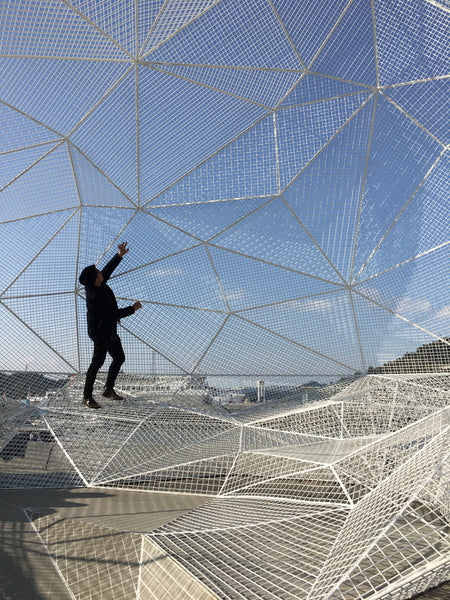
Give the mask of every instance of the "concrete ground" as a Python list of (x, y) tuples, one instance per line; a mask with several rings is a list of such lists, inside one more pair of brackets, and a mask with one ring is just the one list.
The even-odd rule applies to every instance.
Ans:
[[(47, 489), (26, 490), (0, 490), (0, 599), (5, 600), (73, 600), (74, 596), (68, 590), (30, 522), (47, 515), (57, 517), (57, 521), (73, 520), (86, 523), (119, 531), (136, 533), (149, 532), (181, 516), (208, 501), (210, 497), (179, 494), (169, 494), (100, 488)], [(450, 582), (417, 596), (416, 600), (450, 600)]]
[(413, 600), (450, 600), (450, 582), (447, 582), (422, 594), (415, 596)]
[(62, 520), (80, 520), (80, 526), (85, 522), (126, 532), (149, 532), (173, 520), (207, 501), (208, 497), (120, 490), (81, 488), (63, 489), (0, 490), (0, 600), (74, 600), (57, 572), (44, 546), (41, 542), (23, 509), (30, 509), (31, 519), (34, 520), (45, 515), (53, 515)]

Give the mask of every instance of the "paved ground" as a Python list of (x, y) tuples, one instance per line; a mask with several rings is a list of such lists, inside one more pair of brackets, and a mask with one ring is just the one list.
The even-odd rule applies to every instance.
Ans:
[(0, 490), (0, 600), (73, 600), (55, 569), (47, 553), (22, 509), (31, 508), (34, 518), (45, 515), (53, 515), (61, 519), (80, 519), (80, 525), (86, 521), (104, 527), (110, 527), (116, 530), (136, 532), (150, 531), (182, 515), (207, 501), (209, 497), (153, 493), (119, 490), (75, 488), (62, 490), (50, 489), (28, 490)]
[[(80, 521), (80, 526), (86, 521), (99, 526), (125, 532), (148, 532), (186, 513), (209, 500), (206, 496), (167, 494), (122, 490), (74, 488), (76, 489), (0, 490), (0, 600), (73, 600), (54, 567), (52, 562), (30, 523), (23, 509), (31, 509), (33, 520), (45, 515), (54, 515), (60, 522), (68, 519)], [(450, 600), (450, 581), (423, 594), (416, 596), (414, 600)]]
[(421, 594), (414, 597), (414, 600), (450, 600), (450, 582), (448, 582)]
[(42, 515), (58, 514), (61, 518), (87, 520), (101, 526), (108, 527), (121, 531), (134, 532), (149, 532), (199, 506), (211, 498), (204, 496), (200, 496), (180, 494), (167, 494), (103, 488), (75, 488), (69, 489), (0, 490), (0, 502), (24, 508), (31, 507), (35, 516)]

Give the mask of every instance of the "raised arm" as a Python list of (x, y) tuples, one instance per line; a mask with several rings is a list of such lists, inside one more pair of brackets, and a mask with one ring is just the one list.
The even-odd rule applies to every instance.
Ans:
[(118, 245), (118, 253), (120, 257), (123, 257), (129, 250), (127, 246), (127, 242), (122, 242), (122, 243)]
[(124, 242), (118, 245), (118, 252), (105, 266), (101, 271), (105, 282), (109, 279), (113, 272), (120, 262), (122, 258), (129, 250), (127, 247), (127, 242)]
[(120, 262), (121, 262), (122, 258), (119, 254), (116, 254), (105, 266), (101, 271), (102, 274), (105, 282), (109, 279), (113, 272)]

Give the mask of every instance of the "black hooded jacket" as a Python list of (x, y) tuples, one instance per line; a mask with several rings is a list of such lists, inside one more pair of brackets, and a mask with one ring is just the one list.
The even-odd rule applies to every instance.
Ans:
[(117, 253), (106, 265), (101, 271), (104, 279), (101, 286), (89, 285), (85, 286), (86, 294), (88, 335), (96, 343), (108, 344), (116, 338), (117, 332), (117, 324), (119, 320), (134, 313), (135, 311), (133, 306), (129, 306), (124, 308), (118, 308), (117, 302), (113, 290), (105, 283), (109, 278), (122, 259)]

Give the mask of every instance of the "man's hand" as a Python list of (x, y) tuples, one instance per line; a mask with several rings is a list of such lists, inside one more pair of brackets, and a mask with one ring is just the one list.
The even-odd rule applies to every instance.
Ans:
[(141, 302), (138, 301), (134, 303), (133, 306), (135, 313), (138, 309), (142, 308), (142, 306)]
[(123, 257), (129, 250), (127, 247), (127, 242), (122, 242), (122, 243), (118, 245), (118, 253), (120, 257)]

